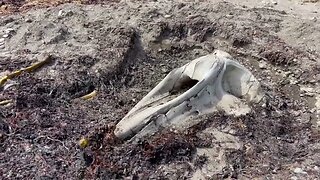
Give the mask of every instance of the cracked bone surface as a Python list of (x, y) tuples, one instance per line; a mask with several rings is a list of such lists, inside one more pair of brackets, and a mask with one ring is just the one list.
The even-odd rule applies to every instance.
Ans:
[(119, 139), (127, 139), (134, 136), (139, 137), (156, 132), (159, 128), (171, 126), (180, 128), (192, 125), (193, 121), (201, 116), (219, 111), (222, 111), (228, 115), (232, 115), (237, 116), (246, 114), (251, 111), (246, 102), (258, 102), (262, 96), (259, 83), (249, 70), (237, 62), (227, 53), (223, 51), (217, 50), (214, 53), (198, 58), (183, 66), (173, 70), (152, 90), (139, 102), (133, 108), (116, 126), (114, 133)]

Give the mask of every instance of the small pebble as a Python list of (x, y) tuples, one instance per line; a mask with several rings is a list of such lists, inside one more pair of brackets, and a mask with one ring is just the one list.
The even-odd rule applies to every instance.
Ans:
[(60, 10), (58, 13), (58, 17), (63, 18), (61, 17), (72, 16), (73, 14), (73, 12), (72, 11), (68, 11)]
[(168, 71), (168, 69), (163, 67), (162, 69), (161, 67), (161, 71), (165, 73), (169, 72)]
[(262, 69), (266, 69), (266, 62), (263, 62), (259, 63), (259, 68)]
[(314, 97), (316, 95), (313, 93), (308, 92), (304, 94), (306, 95), (304, 96)]
[(32, 21), (32, 19), (28, 18), (24, 20), (26, 21), (24, 22), (31, 23)]
[(299, 174), (307, 174), (307, 172), (303, 171), (302, 168), (295, 168), (294, 171), (294, 173)]
[(163, 16), (166, 18), (169, 18), (173, 16), (171, 15), (167, 15), (169, 14)]
[(300, 115), (301, 113), (298, 111), (293, 111), (292, 114), (296, 117)]
[(5, 34), (1, 37), (6, 38), (10, 35), (6, 34)]
[(14, 31), (14, 29), (13, 28), (9, 28), (5, 30), (5, 33), (8, 34)]
[(296, 80), (292, 80), (291, 78), (290, 83), (290, 84), (294, 85), (298, 83), (298, 81)]
[(233, 129), (231, 129), (227, 132), (230, 134), (235, 134), (237, 132)]
[(61, 9), (58, 13), (58, 17), (61, 17), (64, 13), (63, 9), (62, 11)]
[(309, 113), (316, 113), (316, 109), (314, 107), (313, 109), (309, 109)]
[(310, 83), (316, 83), (316, 80), (312, 79), (312, 80), (307, 81)]
[(314, 170), (319, 171), (319, 167), (318, 166), (314, 166)]

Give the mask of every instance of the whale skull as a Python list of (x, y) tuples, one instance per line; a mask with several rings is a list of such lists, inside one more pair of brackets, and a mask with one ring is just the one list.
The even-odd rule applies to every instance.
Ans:
[(177, 127), (187, 125), (191, 120), (203, 115), (213, 113), (217, 111), (223, 111), (227, 114), (236, 116), (245, 114), (249, 112), (250, 108), (245, 101), (250, 102), (258, 102), (261, 98), (260, 85), (256, 78), (252, 75), (250, 71), (238, 63), (227, 53), (223, 51), (218, 50), (213, 53), (196, 59), (181, 67), (173, 70), (152, 90), (117, 124), (114, 132), (117, 137), (121, 139), (127, 139), (134, 136), (142, 136), (156, 131), (161, 127), (173, 126)]

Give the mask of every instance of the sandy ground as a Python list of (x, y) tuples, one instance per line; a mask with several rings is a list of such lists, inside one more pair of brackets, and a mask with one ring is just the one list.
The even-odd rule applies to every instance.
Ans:
[[(224, 179), (316, 179), (320, 177), (320, 94), (319, 90), (320, 74), (320, 6), (320, 2), (285, 1), (218, 1), (176, 2), (161, 0), (157, 1), (126, 1), (116, 2), (81, 1), (65, 4), (61, 1), (2, 1), (0, 27), (0, 78), (43, 59), (45, 54), (51, 54), (50, 62), (38, 70), (30, 73), (26, 72), (3, 83), (0, 92), (0, 163), (0, 171), (1, 179)], [(204, 121), (184, 131), (166, 129), (136, 143), (121, 142), (114, 137), (112, 132), (115, 124), (172, 69), (179, 67), (196, 58), (209, 53), (217, 48), (228, 52), (242, 64), (249, 68), (259, 80), (266, 95), (263, 102), (251, 105), (252, 112), (245, 116), (237, 117), (227, 116), (223, 113), (202, 117)], [(97, 96), (90, 100), (78, 99), (94, 90), (98, 91)], [(89, 139), (89, 146), (83, 149), (77, 144), (82, 137)]]

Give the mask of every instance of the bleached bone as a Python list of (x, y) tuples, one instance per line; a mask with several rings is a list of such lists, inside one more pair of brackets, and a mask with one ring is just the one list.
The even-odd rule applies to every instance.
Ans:
[(201, 115), (212, 113), (216, 111), (221, 110), (227, 114), (231, 114), (236, 116), (248, 113), (250, 109), (244, 101), (253, 102), (261, 100), (260, 86), (259, 82), (253, 76), (250, 71), (238, 63), (232, 60), (233, 59), (228, 53), (218, 50), (213, 53), (199, 58), (179, 68), (173, 70), (152, 90), (117, 124), (114, 132), (117, 137), (121, 139), (127, 139), (139, 133), (140, 136), (157, 131), (161, 127), (170, 126), (168, 125), (180, 126), (187, 124), (191, 119), (195, 119)]

